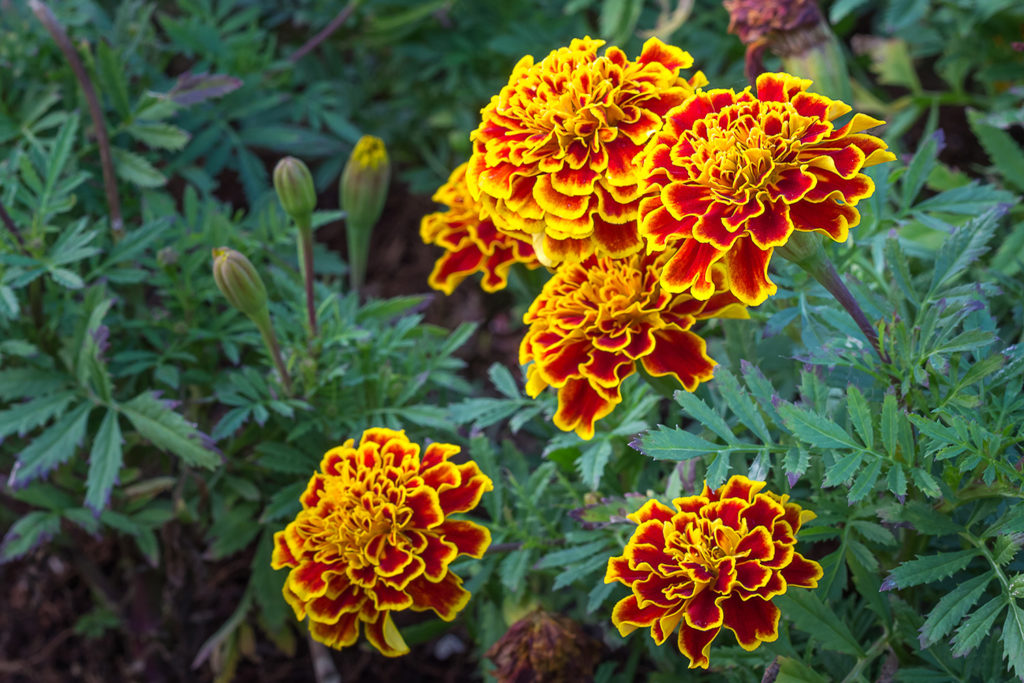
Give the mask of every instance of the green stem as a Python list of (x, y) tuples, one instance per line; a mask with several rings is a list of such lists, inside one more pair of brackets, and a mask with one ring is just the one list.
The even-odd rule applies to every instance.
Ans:
[(372, 228), (366, 229), (366, 226), (354, 225), (349, 221), (346, 228), (350, 275), (350, 284), (352, 291), (358, 293), (364, 283), (369, 247), (369, 240)]
[(280, 377), (286, 393), (290, 397), (292, 394), (292, 389), (290, 376), (283, 361), (280, 348), (268, 312), (265, 308), (259, 317), (254, 319), (269, 353)]
[(886, 650), (888, 646), (888, 633), (886, 630), (879, 639), (875, 641), (867, 651), (863, 657), (859, 657), (853, 667), (842, 681), (842, 683), (851, 683), (859, 678), (863, 669)]
[(881, 360), (887, 364), (892, 363), (887, 354), (881, 347), (877, 332), (860, 307), (856, 299), (846, 286), (834, 265), (825, 253), (818, 234), (797, 231), (792, 234), (788, 243), (775, 249), (776, 253), (793, 262), (804, 270), (823, 286), (843, 307), (855, 322)]
[(298, 221), (300, 261), (302, 274), (305, 286), (307, 316), (311, 337), (317, 337), (318, 331), (314, 293), (313, 239), (311, 220)]

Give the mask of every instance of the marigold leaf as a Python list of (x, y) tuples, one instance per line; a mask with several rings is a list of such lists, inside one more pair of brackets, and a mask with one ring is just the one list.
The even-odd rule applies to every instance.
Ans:
[(563, 568), (589, 558), (596, 554), (604, 554), (608, 544), (603, 539), (568, 548), (557, 550), (543, 556), (535, 565), (535, 569)]
[(985, 538), (1024, 533), (1024, 505), (1011, 505), (1001, 517), (984, 531), (981, 535)]
[(676, 401), (683, 409), (685, 413), (729, 443), (734, 445), (738, 441), (732, 430), (724, 419), (702, 399), (691, 392), (679, 390), (675, 392), (674, 397)]
[(871, 460), (856, 476), (847, 496), (848, 502), (851, 504), (861, 501), (870, 493), (874, 490), (875, 485), (881, 473), (882, 463), (882, 459), (877, 457)]
[(823, 448), (847, 448), (860, 449), (859, 445), (843, 428), (826, 416), (815, 414), (799, 408), (789, 402), (783, 402), (778, 406), (778, 411), (786, 427), (800, 440), (811, 445)]
[(854, 529), (864, 538), (873, 542), (888, 546), (892, 546), (897, 544), (897, 539), (889, 529), (877, 523), (864, 520), (852, 520), (849, 525)]
[[(949, 282), (964, 272), (968, 266), (988, 250), (987, 244), (991, 239), (998, 224), (998, 218), (1004, 214), (1005, 210), (986, 206), (980, 210), (985, 212), (966, 222), (955, 230), (944, 242), (937, 253), (927, 299), (931, 299), (943, 285)], [(973, 187), (969, 186), (948, 191), (919, 204), (917, 208), (921, 211), (951, 211), (948, 207), (943, 209), (925, 208), (926, 205), (947, 195)], [(977, 212), (969, 211), (968, 216)]]
[(608, 597), (616, 587), (616, 583), (609, 583), (597, 582), (589, 592), (586, 608), (586, 613), (591, 614), (600, 608)]
[(23, 556), (42, 543), (46, 542), (60, 531), (61, 513), (36, 510), (26, 514), (11, 525), (0, 544), (0, 565)]
[(942, 493), (937, 480), (925, 469), (919, 467), (915, 467), (910, 471), (915, 485), (920, 491), (933, 498), (937, 498), (941, 497)]
[(741, 371), (744, 379), (752, 394), (757, 400), (763, 410), (774, 420), (779, 421), (779, 417), (774, 402), (778, 399), (778, 395), (770, 382), (759, 368), (746, 360), (741, 360)]
[(984, 639), (990, 636), (992, 625), (1006, 603), (1006, 596), (1000, 595), (990, 600), (979, 608), (962, 624), (957, 628), (956, 633), (951, 642), (953, 657), (963, 657), (972, 650)]
[(771, 434), (758, 409), (736, 377), (726, 367), (720, 367), (715, 369), (715, 383), (730, 409), (737, 417), (741, 423), (766, 444), (772, 444)]
[(850, 479), (859, 468), (864, 458), (863, 454), (858, 452), (845, 455), (837, 458), (834, 464), (826, 470), (826, 475), (823, 484), (826, 487), (833, 487)]
[(271, 496), (258, 521), (262, 524), (271, 522), (281, 519), (288, 519), (293, 517), (302, 507), (299, 499), (308, 484), (304, 481), (299, 481), (281, 488)]
[(1024, 612), (1012, 599), (1009, 603), (1009, 609), (1003, 627), (1003, 656), (1007, 661), (1007, 670), (1012, 670), (1015, 676), (1019, 678), (1024, 678)]
[(523, 580), (530, 566), (533, 554), (531, 550), (526, 547), (511, 551), (502, 561), (498, 570), (501, 577), (501, 584), (512, 593), (518, 593), (523, 586)]
[(982, 575), (964, 582), (942, 597), (931, 611), (920, 630), (921, 636), (921, 647), (926, 648), (937, 643), (950, 633), (953, 629), (978, 601), (993, 577), (992, 572), (987, 572)]
[[(23, 436), (29, 431), (64, 413), (68, 405), (76, 396), (75, 392), (69, 391), (62, 391), (52, 394), (42, 395), (35, 399), (16, 404), (7, 410), (0, 412), (0, 440), (13, 433)], [(66, 380), (62, 378), (59, 386), (64, 384)]]
[(883, 403), (881, 419), (881, 431), (882, 443), (889, 458), (894, 458), (896, 446), (898, 412), (897, 403), (895, 395), (891, 393), (887, 393), (884, 398)]
[(217, 467), (221, 461), (219, 455), (211, 445), (207, 445), (207, 438), (181, 416), (149, 392), (145, 392), (121, 405), (121, 410), (139, 433), (159, 448), (170, 452), (179, 457), (189, 465), (204, 467), (210, 469)]
[(598, 569), (603, 569), (607, 564), (607, 557), (602, 553), (572, 567), (567, 568), (555, 577), (552, 587), (553, 592), (572, 584), (576, 581), (585, 577), (596, 578), (592, 576)]
[(111, 151), (115, 164), (115, 171), (120, 178), (139, 187), (146, 188), (160, 187), (166, 184), (167, 178), (154, 167), (149, 161), (137, 154), (114, 146)]
[(493, 363), (488, 370), (488, 375), (492, 383), (499, 392), (508, 398), (517, 400), (523, 398), (519, 386), (519, 384), (507, 367), (499, 363)]
[(918, 556), (917, 559), (904, 562), (890, 573), (883, 583), (882, 590), (902, 589), (922, 584), (934, 582), (948, 577), (965, 568), (973, 558), (979, 556), (979, 551), (975, 549), (968, 549), (960, 551), (947, 552), (924, 556)]
[(191, 136), (188, 132), (174, 125), (162, 122), (146, 121), (135, 121), (125, 128), (126, 132), (136, 139), (150, 147), (178, 151), (184, 148)]
[(18, 464), (11, 477), (12, 485), (22, 485), (36, 478), (44, 475), (73, 456), (84, 440), (88, 417), (93, 405), (89, 403), (83, 403), (67, 413), (35, 439), (18, 455)]
[(97, 513), (108, 504), (110, 493), (122, 465), (123, 459), (122, 447), (123, 441), (116, 410), (108, 410), (104, 416), (93, 442), (89, 458), (89, 467), (87, 476), (85, 505)]
[(656, 429), (649, 431), (631, 443), (631, 446), (646, 455), (657, 460), (668, 460), (683, 461), (702, 456), (708, 453), (716, 451), (721, 447), (679, 427), (669, 428), (660, 424)]
[(793, 485), (797, 479), (805, 473), (809, 465), (810, 457), (807, 450), (799, 447), (792, 447), (787, 452), (783, 460), (783, 466), (790, 480), (790, 484)]
[(863, 394), (856, 386), (851, 384), (847, 389), (847, 405), (851, 423), (867, 448), (872, 448), (874, 443), (873, 421), (870, 408)]
[(779, 676), (775, 680), (781, 683), (828, 683), (830, 679), (819, 674), (811, 668), (798, 660), (787, 657), (778, 657), (777, 660), (779, 664)]
[(982, 116), (977, 111), (969, 110), (968, 115), (969, 124), (993, 164), (1000, 173), (1005, 183), (1015, 189), (1024, 192), (1024, 151), (1009, 133), (983, 122)]
[(833, 611), (814, 593), (806, 590), (794, 589), (774, 600), (785, 617), (791, 619), (797, 627), (817, 640), (827, 649), (856, 656), (865, 656), (859, 641)]
[(576, 466), (584, 483), (590, 486), (592, 490), (597, 490), (607, 464), (613, 452), (611, 443), (607, 440), (600, 440), (585, 447), (576, 462)]
[(715, 456), (711, 463), (707, 467), (705, 478), (708, 485), (711, 489), (718, 489), (724, 484), (731, 469), (731, 464), (730, 459), (731, 451), (727, 450), (720, 450)]

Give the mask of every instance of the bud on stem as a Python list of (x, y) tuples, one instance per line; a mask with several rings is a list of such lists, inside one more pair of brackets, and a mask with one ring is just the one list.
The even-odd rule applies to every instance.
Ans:
[(357, 143), (343, 171), (340, 187), (342, 209), (346, 212), (346, 221), (351, 287), (357, 292), (364, 282), (370, 239), (374, 226), (381, 216), (386, 198), (390, 174), (390, 165), (383, 140), (373, 136), (363, 136)]
[(305, 163), (293, 157), (285, 157), (278, 162), (273, 173), (275, 189), (284, 211), (295, 221), (298, 232), (297, 240), (300, 268), (305, 286), (307, 317), (311, 335), (315, 337), (318, 333), (313, 285), (314, 272), (313, 265), (312, 213), (316, 206), (317, 197), (311, 174)]
[(259, 273), (250, 261), (241, 253), (226, 247), (212, 249), (213, 263), (213, 275), (218, 288), (233, 306), (248, 316), (258, 328), (277, 370), (287, 394), (291, 395), (291, 384), (290, 377), (284, 364), (269, 313), (266, 290)]

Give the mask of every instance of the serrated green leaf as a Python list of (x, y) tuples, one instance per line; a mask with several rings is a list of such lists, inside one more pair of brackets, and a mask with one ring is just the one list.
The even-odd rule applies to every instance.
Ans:
[(493, 363), (488, 370), (488, 375), (492, 383), (499, 392), (509, 399), (518, 399), (522, 398), (518, 383), (512, 375), (508, 368), (499, 363)]
[(708, 466), (705, 476), (707, 484), (711, 489), (717, 489), (724, 484), (731, 468), (730, 455), (730, 451), (722, 451), (718, 452)]
[(529, 549), (522, 548), (511, 551), (501, 562), (498, 569), (502, 585), (513, 594), (518, 593), (523, 587), (523, 580), (530, 566), (533, 553)]
[(49, 268), (47, 272), (55, 282), (66, 289), (77, 290), (83, 288), (85, 284), (83, 279), (79, 275), (68, 269), (57, 267)]
[(1024, 533), (1024, 505), (1011, 505), (1002, 516), (982, 533), (982, 537), (988, 538), (1005, 535)]
[(271, 566), (271, 560), (273, 548), (273, 529), (268, 527), (263, 531), (251, 564), (251, 583), (254, 589), (254, 595), (257, 603), (260, 607), (268, 629), (275, 630), (284, 624), (291, 613), (286, 602), (280, 599), (282, 588), (288, 573), (284, 571), (275, 571)]
[(921, 628), (922, 642), (922, 647), (926, 648), (941, 641), (961, 620), (980, 598), (993, 577), (992, 572), (987, 572), (979, 576), (964, 582), (942, 597), (931, 611)]
[(580, 457), (576, 462), (577, 468), (584, 483), (594, 490), (598, 489), (605, 468), (613, 452), (611, 443), (607, 440), (600, 440), (584, 448)]
[(863, 460), (864, 456), (860, 453), (851, 453), (841, 457), (838, 457), (833, 465), (827, 469), (825, 478), (823, 484), (826, 487), (834, 487), (849, 480), (859, 468)]
[(13, 291), (9, 286), (0, 284), (0, 317), (4, 317), (9, 319), (13, 319), (17, 318), (20, 312), (20, 306), (17, 298)]
[(604, 602), (616, 587), (616, 583), (609, 583), (597, 582), (589, 592), (586, 607), (586, 613), (591, 614), (600, 608)]
[(109, 495), (123, 462), (122, 446), (123, 440), (118, 420), (118, 413), (114, 410), (107, 410), (94, 439), (90, 453), (87, 479), (85, 505), (97, 513), (109, 503)]
[(218, 454), (204, 445), (202, 434), (181, 416), (150, 393), (146, 392), (121, 405), (121, 410), (140, 434), (160, 449), (170, 452), (179, 457), (188, 465), (212, 469), (220, 465), (221, 460)]
[(669, 428), (660, 424), (656, 429), (649, 431), (639, 439), (639, 444), (633, 443), (634, 447), (646, 455), (657, 460), (669, 460), (682, 461), (698, 457), (718, 451), (721, 447), (678, 427)]
[(11, 525), (0, 544), (0, 564), (16, 559), (26, 554), (43, 542), (60, 532), (60, 526), (61, 514), (57, 512), (49, 512), (37, 510), (26, 514)]
[(873, 491), (876, 483), (881, 473), (882, 461), (880, 458), (873, 458), (862, 470), (855, 475), (854, 482), (849, 491), (847, 498), (849, 503), (852, 504), (864, 499), (867, 495)]
[(715, 372), (715, 383), (730, 409), (737, 416), (738, 420), (760, 439), (765, 444), (772, 444), (771, 435), (756, 405), (739, 383), (738, 379), (725, 367), (718, 367)]
[(292, 518), (302, 507), (299, 499), (308, 483), (304, 480), (284, 486), (271, 496), (258, 521), (263, 524), (281, 519)]
[(1003, 647), (1003, 658), (1007, 660), (1007, 670), (1012, 670), (1017, 679), (1024, 678), (1024, 611), (1017, 606), (1016, 601), (1010, 600), (1009, 609), (1003, 627), (1002, 641)]
[(897, 438), (897, 420), (899, 419), (897, 403), (895, 395), (891, 393), (887, 393), (884, 398), (883, 403), (881, 419), (881, 432), (882, 442), (886, 452), (890, 459), (894, 458)]
[(93, 406), (91, 403), (83, 403), (74, 408), (32, 441), (18, 456), (18, 467), (12, 474), (12, 482), (21, 485), (45, 474), (74, 456), (84, 439), (89, 412)]
[(798, 660), (787, 657), (779, 657), (777, 659), (779, 665), (779, 669), (777, 678), (775, 678), (776, 683), (828, 683), (830, 679), (818, 673), (808, 666)]
[(554, 551), (543, 556), (535, 565), (536, 569), (563, 568), (587, 559), (597, 553), (603, 553), (608, 545), (605, 540), (598, 540), (581, 545)]
[[(16, 404), (7, 410), (0, 412), (0, 440), (13, 433), (23, 436), (29, 431), (64, 413), (67, 407), (76, 396), (76, 392), (68, 391), (61, 391)], [(61, 384), (67, 381), (62, 379)]]
[(863, 656), (864, 652), (859, 641), (833, 611), (814, 593), (804, 590), (789, 590), (785, 595), (775, 598), (775, 602), (785, 617), (792, 620), (799, 629), (810, 635), (827, 649), (855, 656)]
[(95, 62), (99, 84), (102, 92), (110, 97), (115, 109), (122, 120), (127, 120), (131, 114), (131, 107), (128, 95), (125, 70), (121, 59), (105, 40), (100, 40), (96, 42)]
[(715, 410), (710, 407), (700, 398), (691, 392), (680, 390), (675, 392), (674, 397), (676, 401), (683, 409), (686, 414), (731, 444), (737, 443), (737, 439), (726, 422)]
[(866, 546), (862, 543), (853, 539), (849, 539), (846, 544), (846, 552), (848, 558), (852, 557), (858, 564), (869, 572), (875, 574), (879, 568), (879, 563), (873, 552)]
[(933, 555), (919, 556), (914, 560), (904, 562), (898, 567), (891, 571), (883, 584), (883, 590), (900, 589), (933, 582), (946, 578), (967, 567), (971, 560), (979, 555), (979, 551), (975, 549), (968, 549), (960, 551), (938, 553)]
[(901, 207), (904, 212), (908, 210), (924, 185), (930, 172), (936, 166), (937, 156), (938, 140), (935, 135), (929, 135), (924, 139), (900, 180), (901, 190)]
[(971, 128), (1006, 184), (1019, 191), (1024, 192), (1024, 151), (1011, 135), (1005, 131), (983, 122), (980, 114), (975, 111), (968, 111), (968, 120)]
[(135, 121), (125, 129), (131, 136), (150, 147), (178, 151), (184, 148), (191, 137), (188, 132), (174, 125), (162, 122)]
[[(1003, 212), (991, 209), (981, 215), (966, 222), (955, 230), (943, 243), (936, 256), (929, 291), (928, 299), (932, 299), (942, 286), (956, 278), (966, 270), (969, 265), (988, 250), (988, 243), (991, 239), (998, 224), (998, 218)], [(955, 191), (950, 191), (933, 198), (933, 200)]]
[(859, 389), (852, 384), (847, 387), (847, 405), (851, 423), (865, 445), (869, 449), (873, 447), (874, 441), (873, 421), (871, 411), (865, 398)]
[(824, 415), (818, 415), (797, 407), (793, 404), (784, 402), (778, 406), (778, 411), (785, 425), (797, 438), (806, 443), (822, 448), (847, 448), (860, 449), (859, 444), (840, 426)]
[(797, 447), (792, 447), (787, 452), (783, 460), (783, 466), (785, 471), (791, 479), (798, 478), (805, 473), (809, 465), (810, 457), (807, 450)]
[(111, 151), (115, 164), (116, 174), (125, 181), (143, 188), (152, 188), (161, 187), (167, 183), (166, 177), (155, 168), (149, 161), (137, 154), (112, 146)]
[(1001, 595), (990, 600), (975, 611), (961, 626), (957, 628), (956, 633), (951, 642), (953, 657), (963, 657), (976, 647), (984, 639), (990, 636), (992, 625), (1006, 604), (1005, 597)]
[(892, 546), (897, 544), (897, 540), (891, 531), (883, 526), (874, 522), (863, 520), (852, 520), (849, 525), (858, 532), (861, 536), (870, 541), (888, 546)]
[(915, 485), (920, 491), (933, 498), (938, 498), (942, 496), (942, 492), (936, 479), (925, 469), (918, 467), (911, 468), (911, 475)]

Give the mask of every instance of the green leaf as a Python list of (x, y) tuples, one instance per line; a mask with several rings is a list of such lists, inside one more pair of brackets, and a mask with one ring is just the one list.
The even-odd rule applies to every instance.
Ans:
[(901, 190), (901, 207), (903, 211), (908, 210), (927, 180), (929, 174), (936, 164), (938, 148), (938, 138), (934, 135), (929, 135), (919, 147), (907, 169), (900, 180)]
[(131, 136), (151, 147), (179, 151), (184, 148), (190, 138), (189, 133), (176, 126), (161, 122), (152, 122), (136, 121), (125, 129)]
[(865, 398), (861, 392), (855, 385), (851, 384), (847, 390), (847, 405), (851, 422), (867, 448), (872, 448), (874, 441), (873, 422), (871, 411)]
[(884, 398), (883, 402), (881, 422), (881, 431), (882, 441), (887, 454), (890, 459), (894, 458), (896, 445), (898, 412), (897, 403), (895, 395), (891, 393), (887, 393)]
[(871, 460), (868, 465), (861, 470), (856, 476), (848, 494), (848, 502), (852, 504), (864, 499), (867, 495), (873, 491), (878, 478), (881, 473), (882, 459), (876, 457)]
[(597, 490), (607, 464), (613, 452), (611, 443), (607, 440), (601, 440), (585, 447), (576, 463), (581, 478), (586, 485), (590, 486), (592, 490)]
[(823, 484), (826, 487), (833, 487), (850, 479), (859, 468), (863, 460), (864, 456), (860, 453), (852, 453), (837, 458), (835, 463), (831, 467), (827, 469), (825, 478)]
[(902, 589), (913, 586), (934, 582), (948, 577), (965, 568), (973, 558), (979, 556), (979, 551), (975, 549), (968, 549), (960, 551), (947, 552), (924, 556), (918, 556), (917, 559), (904, 562), (892, 571), (882, 584), (882, 590)]
[(131, 107), (127, 90), (126, 75), (122, 57), (117, 54), (109, 45), (106, 40), (99, 40), (96, 44), (95, 61), (99, 84), (102, 91), (110, 97), (115, 109), (122, 120), (128, 120), (131, 114)]
[(859, 641), (833, 611), (816, 594), (809, 591), (790, 589), (785, 595), (775, 598), (775, 602), (785, 617), (791, 619), (799, 629), (810, 635), (827, 649), (855, 656), (865, 656)]
[[(23, 436), (31, 430), (64, 413), (69, 403), (76, 398), (76, 393), (71, 391), (61, 391), (48, 395), (44, 394), (35, 399), (16, 404), (7, 410), (0, 412), (0, 440), (13, 433)], [(61, 386), (65, 383), (65, 379), (61, 378)]]
[(542, 557), (535, 565), (536, 569), (563, 568), (590, 558), (596, 554), (606, 554), (607, 542), (603, 540), (599, 540), (568, 548), (554, 551)]
[(718, 452), (707, 468), (705, 478), (708, 485), (711, 489), (717, 489), (723, 485), (731, 468), (730, 457), (730, 451), (724, 450)]
[(498, 390), (501, 394), (510, 399), (518, 399), (522, 398), (518, 383), (514, 378), (508, 368), (500, 363), (493, 363), (488, 370), (488, 375), (492, 383)]
[(511, 551), (501, 562), (498, 569), (502, 585), (510, 592), (514, 594), (519, 593), (524, 587), (523, 580), (530, 566), (532, 552), (526, 548), (521, 548)]
[(938, 292), (940, 287), (963, 273), (969, 265), (988, 250), (988, 245), (998, 225), (998, 218), (1003, 214), (1002, 210), (990, 209), (981, 215), (966, 222), (955, 230), (943, 243), (936, 256), (927, 298), (930, 299)]
[(675, 400), (683, 409), (686, 414), (731, 444), (737, 443), (736, 437), (724, 419), (701, 399), (691, 392), (680, 390), (674, 393)]
[(146, 392), (137, 396), (121, 406), (121, 410), (140, 434), (162, 450), (170, 452), (179, 457), (188, 465), (212, 469), (220, 465), (222, 459), (212, 448), (204, 445), (203, 436), (196, 428), (150, 393)]
[(791, 482), (796, 480), (805, 473), (809, 465), (810, 457), (807, 450), (799, 447), (792, 447), (787, 452), (783, 460), (783, 466), (786, 473), (790, 478)]
[(105, 415), (93, 442), (90, 454), (86, 490), (85, 505), (97, 513), (109, 503), (110, 492), (121, 468), (123, 460), (122, 448), (123, 440), (118, 420), (118, 413), (114, 410), (108, 410)]
[(268, 527), (264, 529), (251, 563), (251, 583), (254, 589), (254, 595), (257, 603), (260, 607), (268, 629), (274, 630), (285, 624), (291, 612), (286, 602), (281, 599), (281, 592), (288, 572), (272, 570), (271, 562), (274, 530)]
[(968, 114), (968, 120), (971, 128), (1006, 184), (1019, 191), (1024, 192), (1024, 151), (1008, 132), (984, 123), (980, 114), (976, 111), (970, 110)]
[(951, 652), (954, 657), (961, 657), (966, 655), (983, 641), (991, 635), (991, 627), (998, 615), (1006, 604), (1005, 597), (1001, 595), (990, 600), (979, 608), (958, 628), (951, 642), (952, 648)]
[(670, 428), (660, 425), (654, 430), (649, 431), (631, 443), (634, 448), (644, 454), (657, 460), (670, 460), (681, 461), (703, 456), (708, 453), (717, 452), (721, 447), (678, 427)]
[(938, 498), (942, 496), (942, 492), (936, 479), (926, 470), (920, 467), (915, 467), (911, 469), (911, 475), (915, 485), (920, 491), (933, 498)]
[(1007, 670), (1012, 670), (1015, 676), (1019, 678), (1024, 678), (1024, 612), (1013, 599), (1009, 603), (1009, 609), (1003, 627), (1002, 641), (1003, 647), (1003, 658), (1007, 660)]
[(616, 587), (616, 583), (610, 583), (596, 582), (592, 589), (589, 591), (586, 608), (586, 613), (591, 614), (601, 607), (604, 602)]
[(89, 412), (93, 406), (91, 403), (83, 403), (73, 409), (32, 441), (18, 456), (18, 463), (11, 476), (12, 482), (21, 485), (45, 474), (74, 456), (84, 439)]
[(166, 184), (167, 180), (150, 162), (137, 154), (112, 146), (111, 151), (115, 164), (116, 174), (125, 181), (143, 188), (152, 188), (161, 187)]
[(0, 564), (16, 559), (26, 554), (55, 535), (60, 531), (61, 514), (57, 512), (49, 512), (37, 510), (28, 513), (16, 521), (8, 530), (0, 546)]
[(818, 673), (808, 666), (796, 659), (781, 656), (777, 658), (779, 665), (779, 672), (777, 678), (775, 678), (776, 683), (828, 683), (830, 679)]
[(942, 597), (931, 611), (921, 628), (922, 639), (921, 644), (923, 648), (927, 648), (943, 639), (962, 619), (980, 598), (993, 577), (991, 571), (964, 582)]
[(822, 448), (851, 448), (859, 450), (861, 446), (843, 428), (824, 415), (818, 415), (799, 408), (789, 402), (783, 402), (777, 409), (785, 425), (797, 438), (806, 443)]
[(767, 445), (772, 443), (771, 435), (756, 405), (739, 383), (738, 379), (726, 367), (718, 367), (715, 372), (715, 383), (730, 409), (745, 426)]

